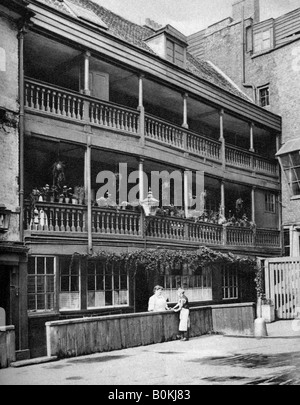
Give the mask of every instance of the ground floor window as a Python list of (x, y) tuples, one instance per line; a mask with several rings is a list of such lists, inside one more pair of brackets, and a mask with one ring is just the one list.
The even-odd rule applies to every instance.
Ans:
[(223, 267), (222, 272), (222, 288), (223, 298), (224, 300), (231, 299), (238, 299), (239, 294), (238, 281), (238, 271), (237, 267)]
[(110, 265), (103, 262), (88, 262), (88, 308), (99, 308), (109, 306), (117, 306), (128, 305), (129, 301), (128, 292), (128, 276), (126, 271), (118, 264)]
[(212, 300), (212, 274), (211, 269), (207, 268), (203, 269), (198, 269), (195, 274), (175, 275), (165, 275), (162, 281), (164, 288), (164, 294), (167, 299), (171, 302), (177, 302), (178, 300), (177, 289), (180, 287), (184, 288), (185, 294), (188, 298), (190, 302), (207, 301)]
[(56, 261), (55, 257), (30, 257), (28, 263), (28, 309), (30, 312), (49, 311), (53, 311), (55, 308), (55, 285), (56, 265)]
[(60, 265), (60, 288), (59, 305), (59, 309), (64, 310), (80, 310), (80, 260), (74, 260), (70, 257), (61, 257), (59, 261)]
[(31, 256), (28, 263), (28, 308), (29, 312), (71, 311), (91, 309), (98, 309), (110, 307), (129, 306), (129, 281), (127, 271), (119, 264), (110, 265), (99, 261), (90, 261), (82, 260), (78, 257), (66, 256), (49, 257)]

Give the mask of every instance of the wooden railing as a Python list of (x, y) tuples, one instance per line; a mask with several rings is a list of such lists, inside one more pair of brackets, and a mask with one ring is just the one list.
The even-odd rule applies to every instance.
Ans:
[(36, 205), (36, 209), (34, 209), (28, 204), (26, 205), (25, 214), (26, 229), (31, 231), (58, 232), (66, 232), (79, 233), (87, 231), (86, 216), (86, 207), (84, 206), (68, 204), (58, 204), (43, 202), (38, 202)]
[(188, 227), (189, 231), (189, 240), (206, 244), (214, 244), (219, 245), (223, 244), (223, 233), (224, 231), (221, 225), (205, 223), (197, 223), (190, 222)]
[(256, 234), (256, 242), (257, 246), (272, 246), (277, 247), (281, 245), (281, 234), (279, 231), (267, 229), (257, 229)]
[(215, 160), (220, 160), (221, 156), (221, 146), (220, 142), (215, 141), (191, 132), (187, 132), (187, 152)]
[(225, 240), (227, 245), (242, 246), (252, 246), (255, 244), (254, 241), (254, 231), (248, 228), (238, 227), (226, 227), (226, 238)]
[(264, 158), (252, 153), (243, 150), (236, 147), (228, 146), (227, 144), (226, 148), (225, 153), (226, 164), (242, 168), (256, 172), (268, 174), (274, 176), (278, 176), (278, 165), (276, 161)]
[[(46, 323), (47, 353), (49, 357), (56, 356), (60, 358), (73, 357), (92, 354), (171, 341), (175, 340), (178, 333), (178, 315), (172, 311), (140, 313), (95, 317), (48, 322)], [(190, 337), (196, 337), (213, 333), (254, 336), (254, 303), (244, 303), (240, 304), (196, 307), (190, 309)]]
[[(217, 245), (249, 247), (261, 247), (280, 248), (281, 244), (280, 231), (268, 229), (253, 229), (246, 227), (237, 227), (227, 226), (172, 217), (164, 217), (156, 216), (145, 219), (138, 211), (131, 211), (119, 209), (93, 207), (91, 228), (95, 238), (101, 235), (117, 235), (128, 238), (136, 236), (166, 241), (198, 243), (210, 245)], [(42, 202), (35, 203), (35, 211), (27, 201), (25, 209), (25, 230), (36, 232), (66, 232), (75, 234), (87, 232), (88, 228), (87, 217), (87, 206)]]
[(68, 90), (50, 86), (50, 85), (30, 80), (25, 82), (25, 108), (28, 108), (57, 115), (64, 117), (68, 117), (77, 120), (82, 120), (84, 116), (84, 98), (77, 93)]
[[(140, 112), (117, 104), (96, 99), (65, 89), (45, 83), (30, 79), (25, 80), (25, 108), (74, 120), (84, 121), (94, 125), (119, 131), (123, 131), (129, 134), (140, 135)], [(145, 137), (149, 140), (178, 150), (222, 163), (221, 143), (168, 122), (162, 119), (145, 114)], [(237, 147), (225, 145), (225, 164), (250, 171), (261, 173), (274, 177), (278, 176), (278, 165), (275, 160), (267, 159)]]
[(135, 212), (119, 210), (119, 211), (107, 209), (99, 208), (94, 208), (92, 215), (92, 232), (99, 234), (107, 234), (124, 235), (141, 236), (140, 217), (139, 213)]
[(131, 110), (127, 108), (121, 107), (112, 103), (101, 101), (92, 101), (90, 104), (90, 112), (89, 116), (91, 123), (105, 127), (108, 127), (113, 129), (125, 131), (131, 133), (137, 134), (139, 130), (139, 113), (135, 110)]
[(177, 126), (171, 124), (166, 121), (151, 116), (147, 114), (145, 117), (145, 133), (146, 137), (158, 142), (167, 144), (177, 148), (184, 149), (184, 131)]
[(160, 217), (153, 217), (148, 219), (147, 224), (146, 235), (151, 238), (169, 239), (176, 240), (183, 240), (186, 238), (185, 221), (180, 219), (176, 219)]

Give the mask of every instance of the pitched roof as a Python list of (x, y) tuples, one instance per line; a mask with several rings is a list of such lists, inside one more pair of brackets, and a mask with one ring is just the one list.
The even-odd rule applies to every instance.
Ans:
[[(154, 34), (154, 30), (146, 26), (142, 26), (134, 23), (116, 14), (105, 8), (98, 3), (96, 3), (91, 0), (36, 0), (42, 3), (52, 7), (75, 18), (82, 18), (82, 15), (86, 14), (86, 20), (90, 20), (93, 24), (97, 23), (99, 29), (103, 29), (110, 34), (120, 39), (154, 55), (153, 50), (146, 44), (145, 40)], [(187, 51), (187, 63), (186, 70), (201, 79), (209, 82), (224, 90), (249, 101), (252, 101), (247, 96), (222, 75), (210, 64), (203, 60), (197, 59)], [(79, 10), (81, 10), (80, 17), (79, 16)]]

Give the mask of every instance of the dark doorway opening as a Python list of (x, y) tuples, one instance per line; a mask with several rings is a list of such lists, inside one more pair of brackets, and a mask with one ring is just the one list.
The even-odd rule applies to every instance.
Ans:
[(9, 325), (10, 323), (10, 268), (6, 266), (0, 266), (0, 307), (4, 308), (4, 309), (6, 313), (6, 324)]

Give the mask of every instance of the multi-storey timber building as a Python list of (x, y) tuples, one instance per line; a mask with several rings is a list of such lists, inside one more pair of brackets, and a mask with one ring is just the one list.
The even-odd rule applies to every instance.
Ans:
[[(32, 13), (19, 56), (20, 100), (21, 139), (24, 144), (24, 155), (19, 168), (25, 189), (20, 189), (20, 241), (28, 251), (28, 262), (23, 271), (23, 287), (27, 292), (26, 307), (30, 356), (44, 355), (45, 341), (45, 322), (64, 318), (145, 310), (152, 286), (137, 278), (133, 284), (124, 270), (102, 266), (82, 266), (74, 254), (94, 256), (100, 251), (125, 252), (147, 249), (196, 250), (203, 246), (222, 252), (255, 257), (279, 256), (282, 250), (280, 207), (278, 203), (281, 193), (279, 169), (275, 156), (281, 131), (281, 117), (255, 104), (219, 70), (209, 63), (194, 58), (187, 50), (187, 38), (170, 25), (162, 27), (149, 21), (143, 26), (133, 24), (90, 0), (29, 0), (26, 9)], [(180, 284), (185, 286), (192, 303), (255, 301), (254, 274), (247, 274), (235, 266), (220, 266), (216, 269), (204, 269), (195, 275), (184, 269), (169, 270), (160, 280), (171, 302), (176, 300), (176, 287)], [(151, 188), (158, 205), (155, 216), (145, 219), (145, 213), (139, 209)], [(105, 189), (105, 173), (112, 173), (117, 192), (100, 193)], [(4, 178), (14, 157), (1, 152)], [(5, 83), (13, 70), (0, 70), (1, 82)], [(0, 37), (0, 47), (8, 53), (9, 42)], [(140, 181), (126, 182), (126, 193), (121, 185), (128, 175)], [(153, 173), (158, 173), (162, 180), (155, 189)], [(6, 12), (7, 2), (1, 0), (1, 19)], [(144, 300), (135, 302), (137, 287)], [(191, 196), (196, 202), (196, 210), (191, 205)], [(1, 131), (1, 143), (7, 134)]]

